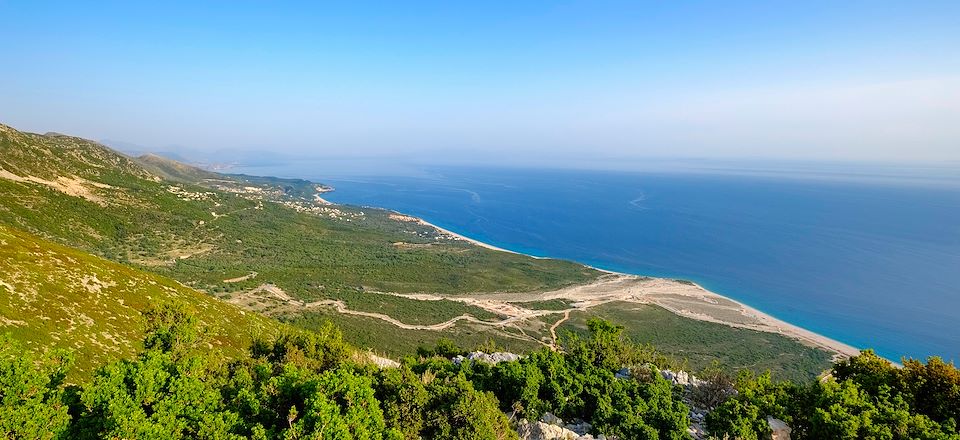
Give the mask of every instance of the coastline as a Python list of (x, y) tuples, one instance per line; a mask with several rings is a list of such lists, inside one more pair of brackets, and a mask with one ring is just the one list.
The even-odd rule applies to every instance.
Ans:
[[(495, 246), (463, 235), (441, 227), (427, 221), (418, 217), (412, 217), (417, 219), (419, 224), (431, 227), (435, 229), (444, 235), (450, 236), (455, 239), (465, 241), (478, 246), (488, 249), (501, 252), (505, 252), (519, 255), (523, 255), (531, 258), (540, 259), (544, 259), (548, 257), (542, 257), (530, 255)], [(406, 215), (399, 213), (397, 214)]]
[[(645, 289), (640, 296), (628, 289), (619, 297), (614, 294), (613, 298), (620, 300), (658, 305), (680, 316), (732, 326), (783, 335), (820, 349), (830, 352), (839, 357), (848, 357), (860, 354), (860, 349), (782, 320), (736, 300), (709, 290), (692, 281), (644, 276), (612, 271), (578, 263), (613, 277), (618, 280), (639, 282), (648, 284), (652, 281), (655, 285)], [(397, 214), (417, 219), (418, 224), (430, 226), (444, 235), (495, 251), (504, 252), (540, 259), (549, 258), (530, 255), (492, 245), (436, 225), (420, 218), (397, 212)], [(611, 300), (611, 292), (601, 288), (594, 292), (597, 300), (606, 302)], [(544, 298), (571, 297), (567, 288), (559, 291), (546, 292)], [(590, 285), (573, 287), (597, 287), (600, 283)]]
[[(578, 305), (584, 309), (611, 301), (622, 301), (657, 305), (679, 316), (731, 326), (782, 335), (833, 354), (835, 359), (855, 356), (861, 352), (858, 348), (777, 318), (741, 302), (707, 289), (692, 281), (638, 275), (608, 270), (577, 262), (576, 263), (603, 273), (597, 281), (549, 292), (507, 293), (482, 294), (474, 298), (465, 297), (460, 299), (486, 301), (493, 300), (516, 301), (532, 301), (543, 299), (565, 298), (579, 301)], [(441, 227), (424, 219), (381, 207), (371, 207), (389, 212), (392, 219), (402, 222), (412, 222), (433, 228), (448, 239), (464, 241), (489, 250), (514, 254), (539, 259), (550, 258), (531, 255), (496, 246)], [(319, 192), (315, 196), (317, 202), (327, 206), (338, 204), (321, 198)], [(424, 299), (441, 299), (432, 295), (412, 295)], [(322, 192), (331, 192), (332, 187)]]

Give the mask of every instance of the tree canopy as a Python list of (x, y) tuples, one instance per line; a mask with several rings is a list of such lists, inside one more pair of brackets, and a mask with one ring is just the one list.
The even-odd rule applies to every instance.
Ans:
[(8, 337), (0, 338), (0, 436), (7, 438), (67, 439), (157, 438), (162, 439), (449, 439), (504, 440), (518, 438), (510, 420), (536, 420), (548, 411), (566, 420), (589, 422), (593, 433), (621, 439), (688, 439), (689, 409), (685, 401), (710, 407), (706, 426), (716, 438), (761, 439), (769, 434), (768, 416), (787, 422), (797, 439), (960, 439), (956, 428), (960, 406), (960, 375), (954, 365), (932, 357), (926, 363), (908, 359), (900, 369), (869, 351), (836, 363), (830, 375), (822, 380), (799, 384), (775, 380), (768, 374), (741, 373), (733, 383), (735, 394), (721, 372), (706, 372), (702, 375), (725, 390), (708, 398), (691, 398), (690, 391), (665, 380), (659, 371), (671, 363), (649, 347), (632, 344), (619, 327), (603, 320), (591, 320), (587, 337), (568, 333), (557, 352), (544, 348), (516, 360), (490, 364), (449, 359), (465, 351), (446, 340), (405, 359), (398, 368), (379, 368), (347, 343), (331, 324), (317, 332), (291, 331), (276, 338), (254, 342), (245, 356), (228, 358), (208, 343), (201, 323), (177, 304), (163, 304), (145, 312), (147, 332), (138, 355), (102, 366), (86, 384), (65, 383), (73, 357), (59, 350), (37, 356)]

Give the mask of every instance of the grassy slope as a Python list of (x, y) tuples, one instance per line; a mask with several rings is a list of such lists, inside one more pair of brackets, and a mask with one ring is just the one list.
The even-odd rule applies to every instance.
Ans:
[(143, 333), (143, 324), (140, 312), (152, 304), (173, 300), (184, 303), (197, 314), (203, 325), (209, 329), (212, 343), (222, 347), (227, 354), (245, 351), (253, 337), (275, 335), (282, 326), (277, 322), (240, 309), (183, 286), (170, 279), (147, 273), (44, 240), (22, 231), (0, 225), (0, 319), (3, 331), (8, 332), (30, 349), (37, 350), (61, 348), (73, 351), (78, 360), (74, 375), (87, 375), (96, 367), (139, 351)]
[(708, 366), (716, 360), (729, 370), (749, 369), (758, 372), (770, 370), (775, 378), (797, 380), (810, 378), (830, 367), (830, 354), (805, 346), (798, 342), (776, 334), (736, 328), (704, 321), (694, 321), (679, 316), (657, 306), (615, 302), (592, 308), (589, 313), (576, 312), (559, 328), (565, 331), (586, 332), (586, 320), (593, 316), (598, 316), (626, 327), (625, 332), (634, 342), (652, 344), (661, 352), (679, 359), (686, 359), (692, 369), (698, 370)]
[(455, 341), (460, 347), (470, 350), (485, 348), (491, 340), (499, 350), (523, 353), (542, 348), (542, 344), (507, 336), (502, 333), (489, 328), (461, 321), (454, 326), (441, 331), (425, 331), (400, 329), (383, 321), (348, 315), (341, 315), (329, 310), (318, 310), (284, 320), (295, 326), (308, 329), (319, 328), (327, 321), (331, 321), (342, 329), (346, 341), (357, 347), (396, 358), (414, 354), (419, 346), (433, 347), (441, 338)]
[(425, 301), (398, 297), (390, 295), (379, 295), (360, 292), (338, 294), (336, 299), (341, 299), (352, 310), (361, 310), (384, 314), (388, 315), (406, 324), (434, 324), (446, 321), (465, 314), (487, 321), (495, 321), (504, 317), (479, 307), (450, 300)]
[(325, 190), (330, 190), (331, 188), (302, 179), (292, 179), (261, 176), (253, 176), (238, 174), (225, 175), (205, 170), (153, 154), (146, 154), (132, 160), (148, 171), (169, 181), (194, 184), (204, 186), (213, 186), (217, 183), (234, 182), (245, 185), (274, 187), (280, 190), (284, 196), (297, 199), (312, 200), (318, 187)]
[[(42, 184), (0, 178), (0, 221), (117, 261), (133, 263), (200, 288), (219, 293), (271, 282), (297, 298), (314, 299), (349, 291), (440, 292), (525, 291), (559, 287), (595, 278), (596, 272), (573, 263), (500, 253), (452, 240), (438, 240), (428, 227), (389, 220), (387, 211), (314, 207), (316, 213), (298, 212), (292, 205), (307, 206), (285, 192), (292, 186), (295, 197), (303, 194), (303, 185), (278, 180), (222, 177), (226, 180), (240, 179), (235, 186), (257, 185), (265, 189), (244, 196), (194, 185), (160, 180), (134, 162), (99, 145), (77, 138), (28, 134), (0, 128), (0, 168), (21, 177), (34, 176), (49, 180), (78, 177), (90, 182), (84, 187), (101, 201), (72, 196)], [(260, 276), (246, 283), (224, 284), (223, 280), (251, 272), (256, 271)], [(416, 247), (396, 246), (397, 242), (424, 244)], [(94, 184), (108, 184), (111, 188), (96, 188)], [(202, 174), (181, 180), (202, 179)]]
[[(571, 262), (537, 259), (492, 251), (458, 241), (438, 239), (434, 230), (421, 225), (391, 220), (387, 211), (346, 207), (318, 207), (309, 202), (317, 186), (302, 180), (219, 175), (147, 157), (137, 163), (93, 142), (71, 137), (21, 133), (0, 124), (0, 170), (22, 177), (33, 176), (50, 181), (65, 177), (86, 179), (87, 198), (70, 195), (44, 184), (0, 178), (0, 222), (129, 265), (176, 279), (187, 285), (219, 295), (250, 289), (265, 283), (274, 283), (292, 296), (301, 299), (340, 298), (354, 309), (392, 314), (409, 323), (437, 323), (466, 311), (478, 315), (477, 310), (437, 310), (438, 303), (423, 306), (370, 291), (455, 293), (497, 291), (528, 291), (550, 289), (592, 280), (598, 273)], [(375, 319), (319, 313), (292, 319), (309, 328), (320, 314), (332, 318), (345, 327), (347, 338), (363, 346), (399, 355), (420, 342), (430, 343), (441, 336), (452, 337), (468, 348), (489, 338), (518, 349), (535, 345), (471, 326), (459, 325), (447, 333), (403, 331)], [(671, 346), (683, 355), (705, 349), (708, 353), (688, 356), (691, 360), (717, 358), (729, 365), (762, 367), (767, 364), (744, 362), (741, 353), (699, 347), (707, 343), (730, 344), (747, 339), (740, 330), (719, 331), (721, 342), (693, 338), (679, 341), (675, 336), (701, 331), (704, 323), (672, 316), (658, 321), (654, 344)], [(807, 349), (781, 336), (768, 335), (774, 343), (741, 349), (767, 353), (783, 370), (810, 371), (805, 364), (798, 369), (791, 363)], [(546, 338), (545, 325), (532, 322), (525, 331), (535, 338)], [(621, 321), (634, 331), (651, 330), (628, 319)], [(242, 282), (223, 282), (256, 271), (258, 276)], [(550, 310), (560, 305), (544, 304)]]

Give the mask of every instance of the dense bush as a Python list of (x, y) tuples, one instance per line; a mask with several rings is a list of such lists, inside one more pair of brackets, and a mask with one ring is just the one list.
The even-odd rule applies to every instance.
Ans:
[(761, 439), (769, 434), (767, 416), (788, 422), (796, 439), (960, 439), (957, 429), (960, 404), (960, 374), (954, 366), (932, 357), (926, 363), (908, 360), (901, 369), (869, 352), (837, 363), (829, 377), (805, 385), (774, 381), (770, 375), (740, 374), (732, 387), (720, 370), (700, 376), (717, 383), (702, 396), (671, 384), (658, 373), (667, 361), (647, 347), (636, 346), (624, 338), (622, 328), (600, 320), (591, 320), (589, 337), (566, 336), (560, 352), (543, 349), (515, 361), (493, 365), (467, 362), (457, 365), (447, 357), (464, 352), (447, 340), (419, 351), (419, 358), (407, 357), (399, 368), (378, 369), (343, 341), (338, 329), (328, 325), (315, 332), (296, 332), (252, 344), (249, 355), (229, 360), (210, 346), (198, 322), (181, 307), (166, 305), (145, 312), (148, 330), (142, 351), (135, 357), (101, 367), (87, 383), (69, 386), (63, 381), (71, 364), (71, 356), (58, 351), (37, 358), (8, 338), (0, 338), (0, 437), (10, 438), (321, 439), (516, 439), (508, 417), (536, 419), (548, 411), (568, 420), (583, 420), (593, 425), (593, 432), (624, 439), (686, 439), (689, 419), (683, 396), (704, 408), (715, 407), (707, 418), (707, 427), (716, 438)]
[(0, 337), (0, 435), (5, 438), (36, 438), (51, 439), (61, 437), (68, 429), (70, 418), (65, 400), (63, 381), (72, 359), (62, 351), (36, 360), (29, 352), (22, 351), (21, 347), (8, 337)]
[(925, 364), (915, 360), (906, 360), (903, 368), (896, 367), (867, 349), (861, 355), (836, 363), (830, 377), (805, 385), (772, 382), (768, 375), (757, 377), (741, 376), (736, 385), (739, 394), (721, 404), (707, 418), (709, 430), (717, 434), (725, 433), (737, 438), (748, 439), (764, 438), (769, 429), (765, 417), (770, 416), (786, 421), (793, 428), (793, 439), (960, 439), (956, 424), (960, 416), (960, 374), (954, 366), (934, 357)]
[(515, 362), (503, 362), (492, 367), (476, 363), (468, 369), (468, 376), (482, 388), (496, 393), (504, 411), (516, 411), (518, 416), (536, 420), (547, 411), (569, 420), (581, 419), (590, 423), (598, 433), (633, 439), (687, 439), (688, 409), (680, 400), (679, 391), (658, 374), (636, 374), (630, 379), (618, 378), (617, 373), (625, 367), (645, 368), (658, 359), (652, 352), (641, 349), (624, 338), (622, 328), (601, 320), (590, 320), (590, 337), (585, 339), (570, 334), (562, 344), (563, 354), (544, 349)]
[(166, 305), (146, 311), (147, 329), (143, 351), (134, 357), (101, 367), (87, 384), (68, 387), (63, 382), (71, 358), (60, 352), (36, 360), (7, 337), (0, 341), (0, 438), (89, 439), (114, 438), (171, 439), (397, 439), (408, 438), (463, 439), (508, 439), (516, 437), (493, 395), (476, 390), (463, 374), (451, 374), (453, 363), (435, 358), (416, 365), (423, 373), (417, 374), (409, 367), (379, 370), (343, 342), (339, 331), (330, 325), (319, 332), (291, 332), (272, 341), (256, 341), (247, 357), (229, 360), (210, 348), (196, 319), (179, 306)]

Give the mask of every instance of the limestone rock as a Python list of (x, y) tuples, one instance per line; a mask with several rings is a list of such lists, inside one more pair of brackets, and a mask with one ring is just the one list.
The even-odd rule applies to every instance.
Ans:
[(563, 420), (550, 412), (547, 412), (542, 415), (540, 422), (541, 421), (548, 424), (559, 426), (563, 426)]
[(399, 368), (400, 363), (391, 359), (378, 356), (372, 353), (368, 353), (368, 356), (371, 361), (380, 368)]
[(667, 369), (661, 370), (661, 374), (666, 380), (670, 381), (674, 384), (686, 387), (697, 387), (702, 385), (703, 381), (695, 377), (684, 371), (675, 372)]
[(790, 435), (792, 430), (784, 421), (768, 416), (767, 418), (767, 422), (771, 430), (771, 440), (790, 440)]
[(589, 423), (582, 421), (565, 425), (562, 419), (548, 412), (544, 414), (539, 422), (531, 423), (524, 419), (519, 422), (517, 426), (517, 431), (521, 439), (526, 440), (606, 440), (604, 436), (600, 435), (596, 438), (588, 433), (592, 427)]
[(596, 438), (589, 434), (581, 435), (563, 427), (542, 422), (531, 423), (523, 419), (517, 426), (517, 433), (522, 440), (599, 440), (604, 438), (600, 436)]
[(584, 436), (588, 434), (592, 430), (592, 426), (590, 423), (583, 421), (572, 423), (564, 424), (565, 428), (578, 434), (579, 435)]
[(520, 356), (516, 354), (507, 352), (501, 352), (487, 353), (479, 351), (467, 353), (467, 356), (457, 356), (452, 359), (453, 362), (458, 365), (467, 360), (474, 362), (481, 362), (494, 365), (500, 362), (509, 362), (519, 360)]

